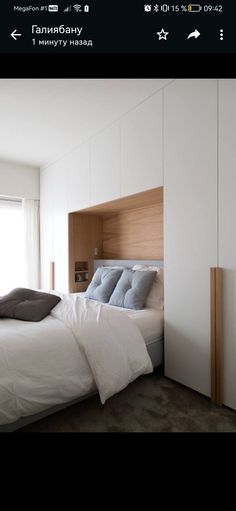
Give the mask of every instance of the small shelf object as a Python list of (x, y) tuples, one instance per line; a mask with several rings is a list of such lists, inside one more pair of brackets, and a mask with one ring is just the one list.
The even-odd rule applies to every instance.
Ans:
[(77, 283), (84, 282), (88, 281), (88, 261), (76, 261), (75, 264), (75, 282)]

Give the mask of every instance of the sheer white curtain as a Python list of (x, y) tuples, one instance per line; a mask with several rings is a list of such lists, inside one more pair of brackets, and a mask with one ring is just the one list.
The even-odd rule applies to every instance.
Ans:
[(0, 295), (3, 295), (9, 292), (16, 287), (26, 287), (24, 256), (24, 229), (22, 205), (22, 200), (8, 197), (0, 197)]
[(25, 260), (25, 267), (26, 283), (27, 287), (32, 288), (39, 288), (39, 201), (35, 200), (27, 199), (23, 199), (23, 207), (24, 229)]

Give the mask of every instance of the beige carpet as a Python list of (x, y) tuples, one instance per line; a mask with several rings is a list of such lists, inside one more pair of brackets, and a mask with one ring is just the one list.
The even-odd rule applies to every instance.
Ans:
[(19, 430), (20, 433), (27, 432), (236, 432), (236, 412), (223, 407), (214, 406), (208, 399), (185, 387), (165, 378), (159, 369), (150, 375), (141, 377), (130, 385), (123, 391), (109, 399), (106, 404), (102, 406), (97, 395), (93, 397)]

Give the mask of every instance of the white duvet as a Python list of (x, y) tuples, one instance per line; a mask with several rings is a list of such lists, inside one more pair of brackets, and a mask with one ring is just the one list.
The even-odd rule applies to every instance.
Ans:
[(60, 295), (62, 299), (59, 303), (44, 320), (38, 323), (34, 323), (8, 319), (0, 320), (0, 425), (7, 424), (26, 416), (35, 414), (53, 406), (65, 403), (83, 396), (97, 388), (102, 404), (111, 396), (124, 388), (140, 375), (149, 373), (153, 371), (152, 363), (147, 351), (144, 340), (138, 329), (128, 317), (121, 312), (104, 306), (100, 303), (82, 298), (75, 295)]

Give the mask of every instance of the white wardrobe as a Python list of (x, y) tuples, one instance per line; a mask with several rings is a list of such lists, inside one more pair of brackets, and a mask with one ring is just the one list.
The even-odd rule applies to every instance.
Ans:
[(236, 234), (235, 230), (236, 212), (236, 202), (235, 198), (236, 190), (236, 80), (219, 80), (219, 192), (218, 196), (219, 240), (219, 264), (223, 269), (223, 311), (224, 335), (223, 339), (224, 347), (224, 403), (228, 406), (236, 410)]
[(156, 93), (66, 156), (41, 171), (41, 229), (42, 287), (49, 288), (49, 262), (55, 260), (55, 289), (68, 292), (68, 213), (96, 204), (164, 185), (164, 254), (165, 276), (165, 375), (207, 396), (211, 394), (210, 305), (210, 267), (223, 267), (223, 295), (224, 386), (224, 404), (236, 409), (236, 239), (234, 231), (234, 222), (236, 215), (236, 80), (178, 80), (169, 83)]
[(158, 89), (155, 94), (146, 99), (98, 134), (92, 137), (77, 148), (41, 170), (40, 186), (41, 190), (41, 286), (45, 289), (49, 288), (50, 279), (49, 270), (51, 261), (55, 262), (55, 289), (64, 292), (68, 292), (69, 286), (68, 249), (68, 213), (157, 187), (163, 186), (163, 134), (162, 130), (163, 112), (163, 91)]
[(223, 268), (223, 341), (224, 357), (223, 401), (225, 405), (236, 409), (236, 243), (233, 226), (236, 210), (235, 194), (236, 184), (236, 80), (176, 80), (164, 89), (164, 193), (165, 299), (165, 375), (210, 397), (210, 267), (219, 266)]

